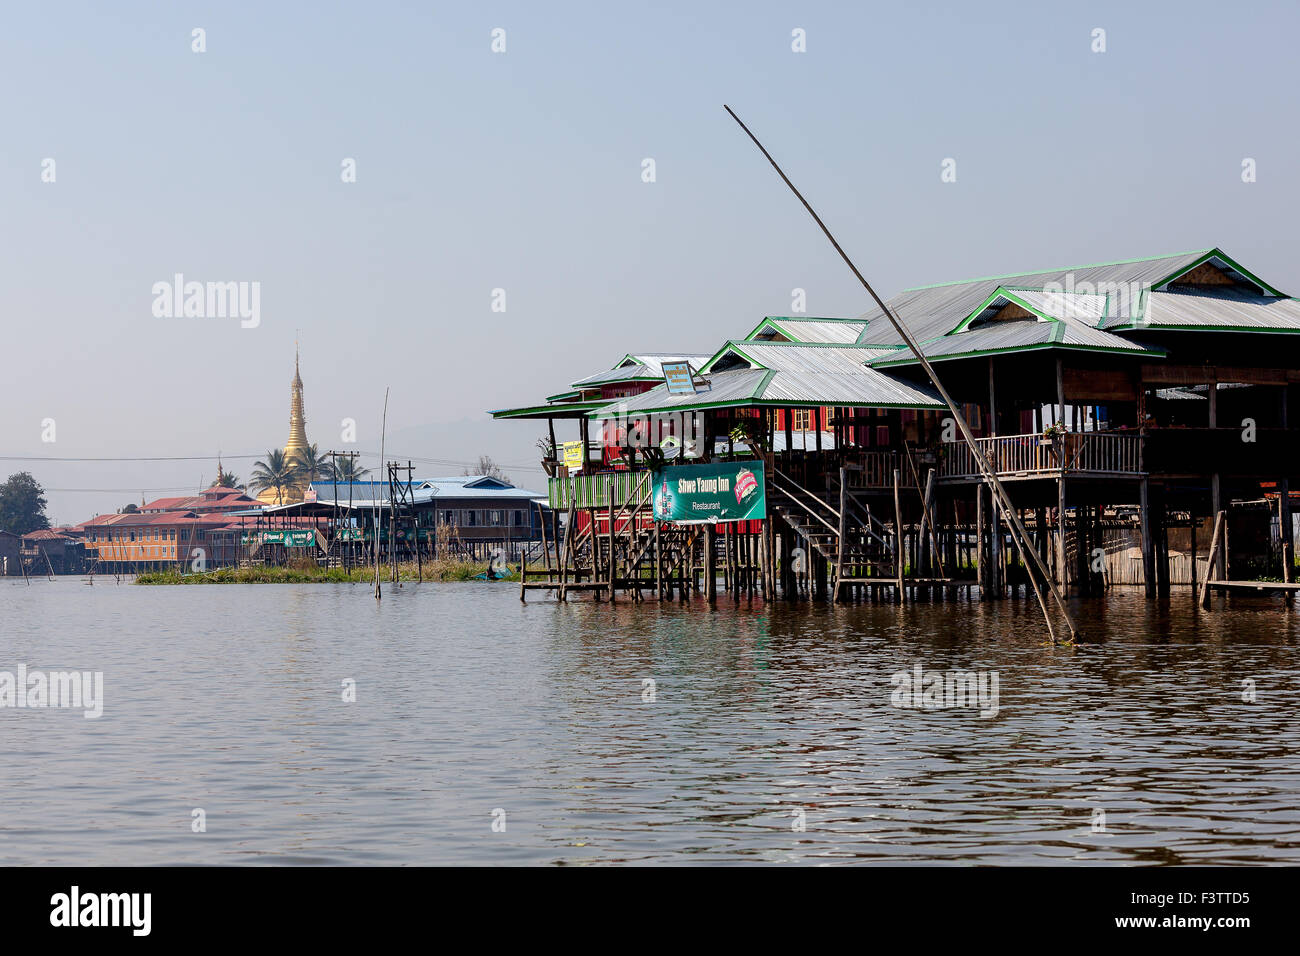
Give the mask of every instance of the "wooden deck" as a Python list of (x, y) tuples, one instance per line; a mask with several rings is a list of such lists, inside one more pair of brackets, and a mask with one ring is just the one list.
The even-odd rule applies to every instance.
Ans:
[(1294, 593), (1300, 590), (1300, 583), (1273, 582), (1263, 581), (1206, 581), (1203, 586), (1211, 590), (1226, 591), (1278, 592), (1287, 593)]
[[(1001, 479), (1008, 480), (1076, 476), (1086, 477), (1141, 478), (1144, 474), (1140, 466), (1140, 438), (1136, 433), (1079, 432), (1066, 434), (1054, 442), (1035, 434), (989, 437), (975, 439), (982, 453)], [(962, 442), (945, 442), (937, 476), (942, 481), (979, 481), (982, 476), (971, 449)]]

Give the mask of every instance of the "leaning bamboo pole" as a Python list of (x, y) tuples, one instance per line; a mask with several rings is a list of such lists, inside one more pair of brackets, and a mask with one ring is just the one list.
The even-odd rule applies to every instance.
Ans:
[[(1011, 502), (1008, 494), (976, 442), (968, 424), (909, 331), (879, 296), (846, 253), (818, 215), (762, 144), (730, 107), (724, 104), (726, 110), (758, 148), (798, 199), (907, 345), (949, 409), (983, 477), (995, 494), (997, 502), (1012, 529), (1012, 536), (1023, 561), (1031, 555), (1038, 571), (1052, 594), (1069, 630), (1069, 641), (1075, 641), (1079, 635), (1062, 593), (1035, 550), (1027, 545), (1028, 535)], [(1040, 588), (1034, 587), (1052, 641), (1057, 643), (1057, 635)]]

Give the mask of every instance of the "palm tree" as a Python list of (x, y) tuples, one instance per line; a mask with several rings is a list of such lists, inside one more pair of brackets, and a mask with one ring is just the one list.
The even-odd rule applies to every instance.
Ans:
[(254, 465), (251, 486), (256, 491), (275, 489), (277, 503), (282, 503), (284, 492), (300, 483), (301, 479), (301, 467), (298, 459), (290, 459), (279, 449), (271, 449), (264, 460), (257, 461)]
[(328, 477), (338, 483), (353, 483), (361, 480), (370, 473), (370, 469), (360, 467), (357, 459), (349, 457), (337, 459), (334, 463), (326, 465)]
[(298, 481), (305, 485), (317, 480), (326, 478), (329, 470), (329, 462), (320, 455), (317, 444), (313, 443), (308, 446), (297, 451), (296, 460), (299, 472)]

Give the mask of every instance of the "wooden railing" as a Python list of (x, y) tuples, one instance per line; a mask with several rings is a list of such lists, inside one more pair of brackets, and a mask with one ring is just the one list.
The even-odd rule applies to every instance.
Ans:
[[(999, 476), (1027, 477), (1037, 475), (1059, 474), (1063, 471), (1124, 475), (1140, 474), (1139, 435), (1098, 432), (1066, 433), (1055, 441), (1049, 441), (1036, 434), (992, 437), (976, 439), (977, 444)], [(944, 451), (939, 468), (940, 478), (961, 478), (978, 477), (980, 472), (970, 448), (963, 442), (946, 442), (942, 447)]]
[[(912, 470), (905, 455), (895, 451), (867, 450), (850, 456), (855, 464), (860, 464), (861, 468), (854, 468), (848, 472), (848, 484), (850, 489), (888, 489), (893, 487), (895, 469), (899, 470), (902, 487), (916, 488), (916, 482)], [(917, 461), (916, 465), (923, 472), (929, 466)]]
[(613, 506), (618, 507), (625, 505), (631, 500), (638, 485), (647, 474), (644, 470), (634, 471), (612, 471), (549, 479), (549, 504), (551, 508), (566, 513), (572, 503), (577, 509), (592, 508), (606, 509), (610, 504), (610, 483), (612, 479)]

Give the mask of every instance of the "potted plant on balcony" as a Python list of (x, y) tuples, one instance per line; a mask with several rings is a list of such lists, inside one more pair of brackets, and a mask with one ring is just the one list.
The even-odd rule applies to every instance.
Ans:
[(542, 437), (537, 440), (535, 445), (542, 453), (542, 466), (548, 476), (552, 478), (556, 476), (556, 472), (559, 465), (556, 446), (548, 437)]
[(758, 457), (763, 457), (767, 454), (766, 439), (763, 426), (759, 419), (739, 419), (728, 435), (734, 443), (745, 443)]
[(1046, 427), (1040, 440), (1040, 445), (1055, 447), (1064, 437), (1067, 431), (1064, 422), (1058, 421)]

